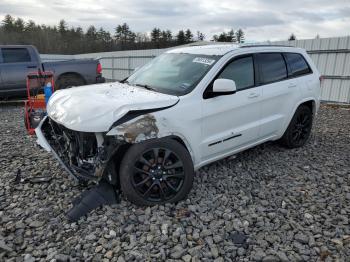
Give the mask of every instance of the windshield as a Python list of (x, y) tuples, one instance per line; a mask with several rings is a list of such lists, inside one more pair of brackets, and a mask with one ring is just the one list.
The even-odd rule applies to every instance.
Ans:
[(165, 53), (152, 60), (152, 61), (141, 68), (128, 78), (126, 82), (131, 85), (142, 86), (163, 93), (174, 95), (183, 95), (188, 93), (193, 90), (198, 83), (221, 56), (214, 56), (193, 54), (177, 53)]

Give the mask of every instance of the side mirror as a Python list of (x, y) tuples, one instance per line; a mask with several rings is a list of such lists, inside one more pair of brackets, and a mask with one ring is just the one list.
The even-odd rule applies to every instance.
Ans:
[(216, 79), (213, 84), (213, 92), (216, 93), (234, 93), (236, 90), (236, 86), (235, 81), (228, 79)]

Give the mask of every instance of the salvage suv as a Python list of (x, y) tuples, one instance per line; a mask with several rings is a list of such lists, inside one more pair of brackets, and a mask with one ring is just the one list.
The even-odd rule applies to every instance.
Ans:
[(194, 171), (205, 165), (265, 142), (277, 139), (288, 148), (301, 147), (306, 143), (310, 135), (314, 118), (319, 107), (321, 77), (314, 64), (303, 49), (278, 46), (256, 46), (212, 45), (174, 49), (159, 56), (135, 72), (123, 82), (101, 84), (56, 91), (50, 99), (47, 108), (48, 115), (40, 124), (36, 131), (38, 142), (42, 147), (54, 154), (69, 174), (76, 178), (97, 181), (103, 179), (121, 189), (125, 197), (137, 205), (150, 205), (168, 202), (176, 202), (186, 197), (192, 187)]

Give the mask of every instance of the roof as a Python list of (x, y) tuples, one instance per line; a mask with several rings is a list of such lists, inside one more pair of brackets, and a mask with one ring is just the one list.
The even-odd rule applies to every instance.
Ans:
[(184, 53), (195, 54), (212, 55), (216, 55), (220, 56), (224, 55), (229, 52), (241, 49), (242, 48), (246, 49), (250, 48), (259, 49), (274, 49), (283, 50), (283, 49), (287, 51), (292, 49), (294, 50), (298, 49), (299, 51), (302, 49), (289, 46), (284, 46), (278, 45), (280, 46), (268, 45), (260, 45), (256, 44), (252, 45), (248, 45), (226, 44), (213, 44), (211, 45), (189, 46), (179, 48), (175, 48), (168, 51), (167, 53)]
[(196, 54), (215, 55), (223, 55), (229, 52), (239, 48), (239, 46), (235, 44), (225, 44), (223, 45), (208, 45), (194, 46), (178, 48), (173, 49), (167, 52), (168, 53), (183, 53)]

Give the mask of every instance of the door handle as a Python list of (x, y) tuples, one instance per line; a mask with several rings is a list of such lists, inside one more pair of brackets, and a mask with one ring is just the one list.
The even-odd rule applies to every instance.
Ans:
[(254, 98), (259, 97), (259, 94), (257, 93), (250, 93), (248, 96), (248, 98)]
[(35, 66), (27, 66), (27, 68), (37, 68), (37, 66), (33, 65)]
[(292, 83), (288, 85), (288, 88), (293, 88), (297, 86), (295, 83)]

